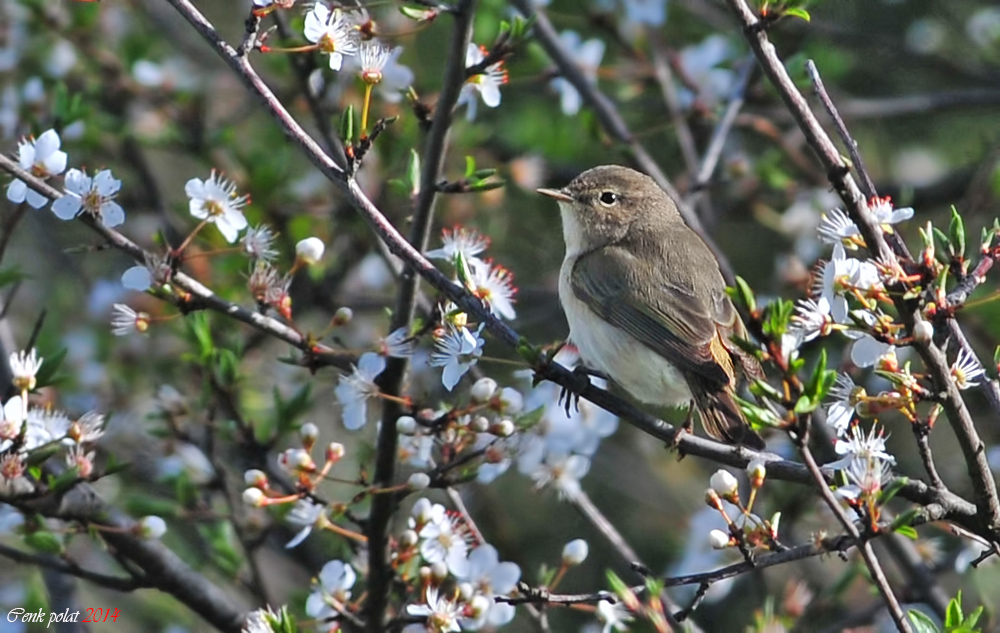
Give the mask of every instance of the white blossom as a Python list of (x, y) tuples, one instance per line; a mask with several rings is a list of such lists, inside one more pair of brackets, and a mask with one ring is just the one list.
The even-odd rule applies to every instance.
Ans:
[(978, 379), (984, 375), (985, 371), (983, 367), (975, 356), (964, 347), (962, 346), (955, 362), (951, 367), (950, 372), (958, 388), (963, 390), (979, 385)]
[(192, 178), (185, 184), (185, 193), (190, 198), (189, 211), (193, 217), (216, 225), (228, 243), (234, 243), (240, 233), (248, 224), (242, 210), (248, 200), (246, 196), (238, 196), (235, 184), (220, 176), (213, 170), (207, 180)]
[(318, 584), (314, 586), (306, 602), (305, 611), (312, 618), (321, 621), (336, 615), (351, 598), (351, 590), (356, 580), (356, 573), (351, 565), (339, 560), (331, 560), (324, 565), (318, 577)]
[(306, 539), (314, 528), (323, 524), (326, 520), (326, 507), (306, 498), (297, 501), (287, 516), (285, 521), (302, 529), (285, 545), (286, 549), (294, 548)]
[[(51, 128), (43, 133), (36, 139), (21, 139), (18, 148), (18, 163), (20, 167), (38, 178), (45, 179), (51, 176), (60, 174), (66, 167), (68, 155), (60, 150), (61, 140), (57, 132)], [(27, 202), (33, 208), (40, 209), (48, 202), (48, 198), (30, 188), (23, 180), (15, 179), (9, 184), (6, 193), (8, 200), (15, 203)]]
[(343, 409), (342, 416), (344, 426), (350, 430), (356, 430), (364, 426), (367, 420), (367, 400), (379, 393), (378, 387), (373, 380), (385, 369), (386, 361), (382, 356), (369, 352), (362, 355), (352, 373), (341, 377), (340, 381), (335, 390), (336, 397)]
[[(500, 86), (507, 82), (507, 72), (503, 68), (503, 62), (501, 61), (490, 65), (482, 72), (467, 79), (461, 90), (456, 106), (467, 105), (467, 120), (473, 120), (476, 114), (478, 101), (477, 96), (487, 107), (494, 108), (499, 107), (501, 100)], [(485, 59), (487, 53), (485, 48), (469, 42), (466, 55), (466, 67), (469, 68), (477, 65)]]
[(442, 383), (447, 390), (451, 391), (461, 378), (478, 360), (481, 355), (485, 341), (479, 336), (484, 326), (481, 324), (475, 332), (466, 327), (457, 328), (449, 323), (444, 333), (435, 339), (435, 349), (430, 358), (430, 366), (444, 367), (442, 375)]
[(316, 2), (306, 16), (304, 24), (304, 35), (306, 39), (318, 46), (319, 50), (330, 55), (329, 65), (332, 70), (340, 70), (345, 57), (357, 55), (359, 46), (357, 31), (353, 28), (340, 9), (331, 9), (323, 2)]

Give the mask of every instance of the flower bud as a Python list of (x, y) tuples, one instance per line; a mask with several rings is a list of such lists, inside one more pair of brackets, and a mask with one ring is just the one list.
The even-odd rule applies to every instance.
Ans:
[(396, 425), (396, 429), (398, 433), (406, 435), (414, 435), (417, 429), (417, 422), (412, 416), (404, 415), (397, 418)]
[(418, 571), (418, 574), (422, 584), (426, 584), (430, 581), (432, 572), (430, 566), (421, 566)]
[(475, 589), (471, 583), (467, 582), (463, 582), (458, 584), (458, 592), (460, 597), (462, 601), (467, 602), (471, 600), (476, 594)]
[(710, 479), (710, 486), (718, 495), (724, 499), (728, 499), (733, 497), (737, 493), (739, 484), (737, 480), (730, 472), (720, 469), (713, 474)]
[(431, 565), (430, 570), (431, 577), (435, 584), (439, 584), (448, 578), (449, 574), (447, 564), (442, 560)]
[(476, 416), (472, 421), (470, 425), (470, 429), (475, 432), (479, 433), (487, 431), (490, 427), (490, 423), (489, 419), (484, 416)]
[(562, 554), (562, 563), (567, 566), (572, 565), (578, 565), (585, 561), (589, 553), (589, 547), (587, 542), (583, 539), (576, 539), (567, 543), (564, 547)]
[(509, 437), (515, 433), (515, 426), (512, 420), (506, 419), (502, 419), (491, 428), (491, 432), (499, 437)]
[(753, 459), (748, 465), (746, 471), (749, 477), (750, 485), (755, 489), (760, 488), (763, 484), (766, 474), (766, 467), (764, 461), (759, 459)]
[(243, 502), (248, 506), (257, 508), (258, 507), (262, 507), (266, 498), (262, 490), (256, 487), (251, 487), (244, 490), (242, 497)]
[(470, 393), (471, 398), (477, 402), (486, 402), (496, 393), (498, 386), (496, 381), (488, 377), (484, 377), (476, 381), (472, 387)]
[(278, 459), (280, 466), (290, 474), (307, 473), (314, 472), (316, 469), (315, 463), (310, 455), (306, 450), (299, 448), (292, 448), (282, 452)]
[(323, 256), (325, 249), (325, 244), (318, 238), (314, 237), (310, 237), (299, 241), (296, 245), (296, 254), (299, 259), (307, 264), (312, 265), (319, 261)]
[(307, 450), (311, 449), (317, 439), (319, 431), (317, 426), (314, 423), (308, 422), (300, 426), (299, 433), (303, 447)]
[(244, 474), (244, 480), (246, 485), (264, 490), (268, 489), (269, 482), (266, 473), (258, 469), (249, 469)]
[(339, 327), (347, 324), (353, 319), (353, 311), (347, 307), (340, 307), (335, 313), (332, 320), (332, 326)]
[(399, 541), (401, 548), (409, 548), (415, 546), (419, 540), (417, 533), (411, 529), (406, 529), (401, 535)]
[(137, 525), (138, 535), (142, 538), (148, 540), (159, 540), (167, 530), (166, 522), (160, 517), (154, 515), (150, 515), (143, 518)]
[(916, 323), (913, 329), (913, 336), (915, 340), (926, 343), (931, 341), (934, 331), (933, 325), (929, 321), (921, 320)]
[(731, 539), (730, 535), (718, 529), (712, 529), (709, 534), (709, 543), (713, 549), (724, 549), (729, 547)]
[(325, 459), (329, 462), (336, 462), (342, 459), (345, 454), (346, 450), (343, 444), (338, 442), (331, 442), (328, 446), (325, 452)]
[(430, 476), (422, 472), (418, 472), (411, 475), (408, 480), (409, 487), (414, 490), (423, 490), (429, 488), (431, 481)]

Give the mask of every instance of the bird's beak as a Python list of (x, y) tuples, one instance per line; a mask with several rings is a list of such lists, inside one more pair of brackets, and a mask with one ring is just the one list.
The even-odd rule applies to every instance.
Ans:
[(541, 188), (536, 190), (539, 193), (557, 200), (561, 202), (570, 202), (574, 199), (565, 190), (559, 189), (551, 189)]

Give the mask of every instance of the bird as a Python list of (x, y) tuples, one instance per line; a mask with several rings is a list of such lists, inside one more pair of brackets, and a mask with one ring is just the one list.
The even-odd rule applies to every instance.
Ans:
[(570, 328), (568, 340), (576, 346), (585, 365), (609, 378), (638, 400), (649, 405), (675, 407), (690, 406), (697, 411), (707, 434), (724, 442), (760, 450), (766, 447), (762, 438), (751, 428), (736, 401), (737, 369), (750, 379), (764, 375), (757, 360), (733, 342), (733, 337), (748, 339), (746, 327), (727, 293), (726, 284), (715, 255), (700, 236), (684, 222), (673, 199), (648, 176), (625, 166), (605, 165), (586, 170), (561, 189), (538, 189), (539, 193), (554, 198), (559, 204), (566, 250), (559, 276), (559, 298)]

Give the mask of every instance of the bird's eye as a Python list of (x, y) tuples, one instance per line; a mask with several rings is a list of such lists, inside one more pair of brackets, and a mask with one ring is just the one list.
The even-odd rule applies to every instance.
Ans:
[(610, 191), (603, 191), (599, 197), (599, 201), (605, 206), (611, 206), (617, 203), (619, 199), (619, 195), (617, 193)]

